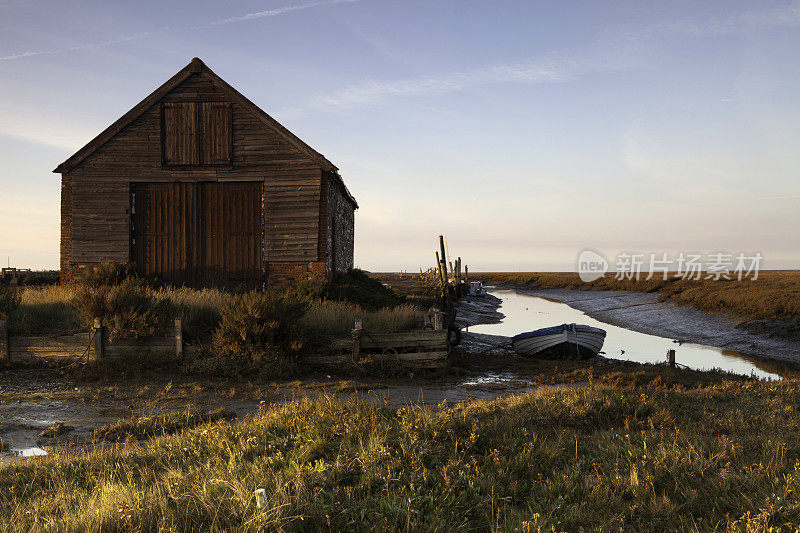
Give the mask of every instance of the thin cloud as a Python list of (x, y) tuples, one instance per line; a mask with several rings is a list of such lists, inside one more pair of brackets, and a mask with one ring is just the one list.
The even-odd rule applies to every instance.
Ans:
[(112, 40), (57, 49), (32, 51), (28, 51), (1, 57), (0, 61), (14, 60), (33, 56), (57, 54), (88, 49), (103, 47), (124, 42), (137, 40), (160, 32), (203, 29), (208, 28), (281, 15), (289, 12), (336, 4), (352, 3), (360, 0), (325, 0), (293, 6), (288, 6), (246, 14), (241, 16), (231, 17), (210, 22), (200, 25), (181, 27), (166, 26), (153, 30), (121, 37)]
[(664, 24), (663, 29), (674, 32), (698, 36), (707, 35), (745, 34), (776, 28), (800, 26), (800, 1), (796, 1), (789, 4), (773, 8), (756, 11), (750, 11), (722, 18), (714, 18), (698, 23), (683, 21)]
[(756, 198), (759, 200), (789, 200), (800, 199), (800, 195), (789, 195), (785, 196), (780, 196), (766, 197)]
[(496, 65), (479, 69), (448, 73), (443, 75), (393, 80), (368, 80), (348, 86), (336, 93), (316, 98), (309, 103), (308, 107), (326, 110), (344, 109), (366, 104), (374, 104), (393, 97), (435, 96), (460, 91), (479, 86), (500, 83), (559, 83), (574, 80), (590, 72), (623, 68), (619, 62), (613, 60), (583, 61), (565, 58), (533, 62)]
[(234, 23), (279, 15), (289, 12), (333, 4), (352, 3), (359, 0), (324, 0), (322, 1), (294, 6), (289, 6), (247, 14), (242, 16), (232, 17), (208, 23), (203, 25), (190, 27), (190, 29), (197, 29)]
[[(309, 108), (332, 111), (379, 103), (394, 97), (411, 97), (434, 96), (456, 92), (482, 85), (504, 83), (557, 83), (575, 80), (593, 72), (604, 72), (624, 70), (636, 64), (635, 49), (644, 54), (646, 38), (658, 33), (705, 35), (713, 34), (746, 33), (777, 27), (791, 27), (800, 25), (800, 0), (788, 5), (761, 11), (750, 11), (722, 19), (708, 19), (700, 23), (680, 22), (661, 24), (639, 31), (618, 31), (615, 35), (606, 37), (599, 50), (595, 49), (582, 54), (562, 55), (544, 61), (500, 65), (484, 68), (415, 78), (392, 80), (366, 80), (346, 87), (339, 92), (314, 98), (306, 106), (284, 110), (281, 116), (294, 117), (303, 115)], [(724, 103), (734, 99), (723, 99)]]

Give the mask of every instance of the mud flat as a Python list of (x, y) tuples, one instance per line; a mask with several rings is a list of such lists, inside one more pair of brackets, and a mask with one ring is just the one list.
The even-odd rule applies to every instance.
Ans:
[(723, 314), (711, 314), (689, 307), (658, 301), (658, 293), (649, 293), (618, 291), (586, 291), (563, 289), (518, 289), (518, 293), (558, 300), (600, 321), (639, 332), (734, 351), (751, 357), (800, 364), (800, 341), (772, 336), (766, 332), (752, 332), (740, 326), (741, 322)]

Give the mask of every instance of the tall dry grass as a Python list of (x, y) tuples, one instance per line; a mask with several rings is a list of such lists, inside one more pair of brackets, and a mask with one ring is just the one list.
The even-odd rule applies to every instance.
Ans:
[[(336, 400), (327, 396), (271, 408), (241, 423), (218, 422), (155, 439), (143, 447), (53, 457), (0, 466), (0, 513), (3, 529), (13, 532), (50, 529), (90, 531), (152, 530), (257, 531), (266, 530), (465, 531), (689, 531), (708, 530), (737, 531), (796, 530), (800, 525), (800, 388), (796, 380), (776, 383), (726, 383), (693, 390), (636, 389), (624, 390), (601, 386), (554, 390), (543, 389), (497, 401), (479, 401), (430, 409)], [(252, 494), (257, 487), (266, 489), (267, 505), (259, 510)]]
[(192, 289), (183, 287), (177, 288), (168, 287), (156, 290), (156, 297), (165, 298), (171, 301), (176, 310), (177, 316), (181, 318), (184, 331), (184, 338), (189, 342), (207, 340), (220, 323), (222, 306), (231, 299), (231, 294), (217, 289)]
[[(69, 334), (85, 331), (87, 326), (73, 305), (76, 287), (71, 285), (27, 286), (21, 289), (21, 302), (18, 308), (10, 314), (9, 321), (11, 330), (14, 335), (56, 335)], [(214, 289), (162, 288), (149, 291), (158, 300), (167, 299), (173, 306), (177, 315), (182, 318), (187, 340), (191, 341), (211, 334), (219, 323), (221, 306), (230, 297), (228, 293)]]
[(404, 304), (391, 308), (386, 308), (375, 310), (364, 309), (357, 305), (345, 302), (325, 301), (318, 301), (312, 303), (307, 311), (298, 324), (299, 329), (309, 338), (320, 338), (346, 335), (352, 330), (356, 319), (362, 319), (362, 327), (369, 333), (394, 333), (413, 329), (420, 320), (420, 313), (412, 305)]
[(75, 291), (71, 286), (49, 285), (25, 287), (21, 290), (21, 301), (19, 307), (9, 315), (9, 326), (12, 333), (18, 335), (63, 335), (75, 333), (85, 330), (85, 326), (71, 302)]

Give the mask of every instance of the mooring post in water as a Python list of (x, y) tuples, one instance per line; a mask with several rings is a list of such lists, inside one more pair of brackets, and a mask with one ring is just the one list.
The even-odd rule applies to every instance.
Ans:
[(7, 321), (3, 320), (0, 320), (0, 359), (6, 363), (11, 363), (11, 353), (9, 343), (9, 335), (8, 330)]
[(669, 366), (673, 368), (677, 367), (676, 366), (676, 351), (673, 349), (669, 349), (667, 353), (668, 361)]
[(105, 341), (104, 328), (100, 318), (93, 318), (93, 346), (95, 359), (99, 360), (103, 358), (105, 354)]

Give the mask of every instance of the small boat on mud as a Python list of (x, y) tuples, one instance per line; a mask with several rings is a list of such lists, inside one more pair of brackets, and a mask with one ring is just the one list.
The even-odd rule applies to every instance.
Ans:
[(483, 287), (481, 281), (470, 281), (468, 287), (470, 296), (486, 296), (486, 291)]
[(544, 328), (519, 334), (512, 338), (512, 344), (514, 351), (523, 356), (547, 358), (590, 358), (596, 356), (603, 346), (606, 334), (606, 330), (573, 323)]

